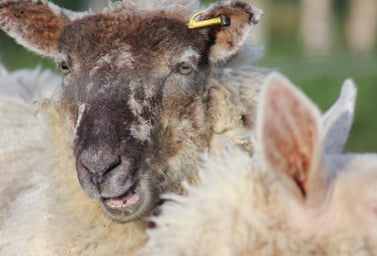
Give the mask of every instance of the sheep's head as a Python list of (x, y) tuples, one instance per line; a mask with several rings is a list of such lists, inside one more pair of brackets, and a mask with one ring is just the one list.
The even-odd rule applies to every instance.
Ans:
[(261, 95), (257, 121), (256, 154), (252, 158), (232, 145), (219, 151), (217, 155), (204, 157), (200, 172), (201, 184), (188, 186), (187, 196), (179, 195), (164, 195), (170, 202), (162, 206), (161, 215), (155, 219), (156, 228), (148, 231), (149, 237), (148, 242), (144, 249), (147, 255), (323, 255), (376, 255), (377, 195), (377, 154), (345, 154), (341, 153), (348, 136), (353, 117), (356, 90), (350, 79), (344, 84), (340, 97), (330, 110), (322, 117), (313, 103), (285, 78), (276, 73), (265, 79), (264, 91)]
[[(282, 182), (280, 202), (286, 213), (286, 222), (291, 229), (313, 237), (320, 237), (334, 230), (346, 234), (355, 234), (360, 238), (370, 243), (370, 248), (375, 249), (374, 244), (377, 240), (376, 226), (377, 222), (377, 154), (346, 154), (342, 153), (352, 123), (355, 102), (356, 90), (352, 81), (348, 80), (344, 83), (339, 99), (321, 118), (318, 109), (297, 89), (286, 79), (278, 75), (274, 75), (266, 79), (266, 88), (259, 111), (258, 128), (260, 150), (264, 165), (270, 171), (277, 173)], [(339, 242), (345, 242), (340, 235)]]
[(144, 216), (158, 203), (160, 193), (167, 191), (180, 192), (182, 179), (195, 180), (195, 166), (197, 153), (209, 147), (212, 131), (207, 119), (212, 97), (210, 81), (212, 67), (224, 63), (237, 53), (247, 37), (251, 26), (257, 23), (261, 12), (242, 2), (226, 2), (214, 5), (201, 14), (198, 19), (206, 20), (222, 16), (226, 23), (194, 28), (187, 27), (191, 13), (169, 7), (158, 10), (145, 10), (130, 7), (130, 3), (125, 2), (97, 14), (71, 12), (41, 0), (0, 2), (0, 27), (26, 47), (40, 54), (53, 57), (63, 73), (62, 101), (75, 125), (74, 148), (78, 178), (85, 192), (91, 197), (100, 199), (105, 211), (111, 218), (123, 222), (134, 220)]

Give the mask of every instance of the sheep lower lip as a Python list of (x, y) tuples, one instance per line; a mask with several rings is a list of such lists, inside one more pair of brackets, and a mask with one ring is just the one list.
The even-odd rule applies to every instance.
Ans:
[(103, 199), (103, 203), (104, 203), (106, 208), (109, 209), (120, 210), (124, 209), (128, 209), (132, 211), (134, 207), (139, 201), (140, 197), (138, 192), (132, 188), (131, 188), (123, 194), (119, 196), (111, 198), (107, 198)]

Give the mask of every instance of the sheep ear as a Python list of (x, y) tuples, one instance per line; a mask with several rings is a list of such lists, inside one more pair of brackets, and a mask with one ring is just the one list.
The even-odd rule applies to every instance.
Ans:
[(24, 1), (20, 0), (7, 1), (8, 0), (0, 2), (0, 28), (6, 32), (12, 37), (15, 38), (18, 43), (31, 50), (42, 55), (52, 56), (56, 55), (58, 49), (57, 44), (60, 33), (65, 24), (67, 24), (74, 15), (74, 13), (63, 9), (51, 3), (41, 0), (28, 0)]
[(215, 18), (222, 17), (223, 25), (219, 24), (203, 28), (204, 32), (208, 38), (213, 43), (210, 48), (209, 57), (210, 61), (213, 63), (225, 62), (235, 55), (244, 44), (250, 33), (251, 27), (259, 22), (263, 14), (263, 11), (246, 3), (235, 1), (218, 2), (207, 9), (204, 13), (200, 15), (200, 20), (209, 20)]
[(341, 153), (346, 143), (352, 125), (354, 112), (356, 95), (357, 91), (354, 83), (351, 79), (347, 79), (343, 84), (340, 95), (336, 102), (332, 106), (323, 116), (324, 138), (324, 152), (329, 153)]
[(296, 88), (289, 81), (279, 74), (273, 73), (266, 78), (264, 89), (261, 100), (261, 104), (258, 110), (257, 130), (258, 141), (257, 143), (261, 148), (262, 163), (269, 169), (278, 173), (282, 177), (290, 191), (302, 198), (309, 200), (317, 200), (323, 190), (325, 178), (323, 176), (322, 160), (321, 153), (322, 145), (321, 141), (320, 114), (318, 110), (303, 93)]

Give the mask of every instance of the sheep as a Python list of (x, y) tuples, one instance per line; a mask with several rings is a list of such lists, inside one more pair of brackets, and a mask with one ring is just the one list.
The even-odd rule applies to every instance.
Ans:
[[(0, 124), (0, 142), (2, 146), (0, 150), (0, 162), (2, 178), (0, 182), (0, 193), (3, 199), (0, 204), (0, 255), (101, 255), (127, 253), (131, 253), (142, 246), (144, 239), (144, 230), (146, 223), (129, 224), (128, 228), (114, 224), (111, 220), (104, 216), (100, 207), (87, 200), (81, 191), (75, 174), (70, 172), (74, 167), (69, 147), (61, 142), (65, 148), (56, 149), (56, 153), (51, 151), (56, 146), (58, 142), (54, 145), (46, 139), (46, 133), (65, 133), (65, 127), (46, 127), (43, 113), (36, 114), (33, 100), (55, 97), (55, 89), (60, 86), (61, 78), (49, 71), (43, 71), (39, 68), (35, 70), (21, 70), (10, 74), (3, 69), (0, 76), (0, 111), (1, 115)], [(122, 239), (131, 235), (133, 239)], [(60, 166), (56, 165), (61, 162)]]
[[(101, 13), (68, 11), (44, 0), (5, 0), (0, 2), (0, 28), (28, 49), (44, 56), (54, 58), (63, 75), (62, 84), (56, 89), (53, 99), (41, 101), (39, 105), (40, 120), (33, 115), (30, 106), (22, 110), (9, 108), (12, 116), (19, 116), (28, 122), (20, 124), (20, 132), (31, 141), (23, 148), (18, 147), (1, 161), (9, 161), (11, 168), (1, 171), (9, 177), (9, 182), (3, 183), (2, 196), (10, 199), (1, 207), (0, 254), (17, 256), (21, 251), (28, 255), (133, 255), (146, 241), (145, 229), (154, 226), (147, 217), (159, 214), (159, 207), (164, 201), (159, 197), (164, 192), (183, 193), (182, 180), (195, 184), (198, 180), (197, 170), (199, 153), (210, 152), (231, 142), (251, 156), (255, 150), (250, 134), (254, 129), (256, 106), (264, 75), (248, 66), (250, 59), (260, 56), (260, 48), (251, 47), (248, 41), (250, 31), (262, 16), (262, 10), (238, 1), (217, 2), (198, 14), (199, 4), (195, 1), (143, 3), (136, 4), (126, 1), (111, 5)], [(202, 26), (200, 21), (215, 21), (215, 24)], [(195, 16), (192, 28), (188, 28), (189, 19)], [(30, 154), (24, 159), (23, 150)], [(1, 105), (5, 110), (8, 102)]]
[(144, 248), (145, 255), (350, 255), (377, 255), (376, 211), (377, 203), (376, 191), (377, 173), (377, 154), (360, 154), (342, 153), (352, 121), (356, 89), (351, 79), (344, 83), (340, 97), (333, 107), (321, 117), (320, 112), (311, 101), (288, 80), (280, 74), (274, 73), (266, 78), (257, 113), (256, 152), (252, 158), (233, 145), (220, 150), (217, 156), (203, 156), (203, 163), (199, 172), (202, 182), (198, 185), (187, 185), (188, 195), (165, 195), (167, 202), (162, 207), (160, 216), (152, 219), (156, 222), (157, 228), (148, 231), (149, 240)]
[[(27, 180), (22, 178), (25, 173), (37, 169), (39, 159), (38, 156), (42, 150), (43, 130), (39, 124), (40, 120), (33, 114), (33, 101), (43, 97), (51, 97), (55, 86), (59, 85), (60, 78), (48, 71), (41, 73), (39, 68), (32, 72), (23, 70), (12, 73), (8, 73), (5, 68), (0, 65), (0, 117), (0, 146), (0, 162), (2, 178), (0, 181), (0, 195), (5, 195), (9, 200), (1, 200), (0, 205), (0, 220), (3, 220), (6, 213), (9, 208), (8, 204), (14, 200), (18, 192), (29, 185)], [(21, 154), (24, 158), (19, 158)], [(12, 183), (12, 186), (7, 185)]]

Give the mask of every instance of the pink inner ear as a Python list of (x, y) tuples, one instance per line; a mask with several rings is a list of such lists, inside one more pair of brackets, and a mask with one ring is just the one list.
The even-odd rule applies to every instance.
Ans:
[(265, 159), (270, 167), (275, 171), (288, 175), (297, 185), (304, 196), (307, 194), (307, 185), (310, 171), (312, 164), (315, 144), (318, 140), (318, 133), (316, 117), (313, 112), (312, 107), (306, 99), (284, 79), (279, 77), (274, 77), (270, 79), (265, 95), (263, 107), (262, 131), (262, 140), (264, 151)]

